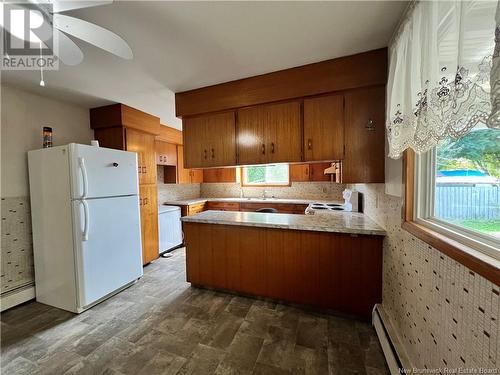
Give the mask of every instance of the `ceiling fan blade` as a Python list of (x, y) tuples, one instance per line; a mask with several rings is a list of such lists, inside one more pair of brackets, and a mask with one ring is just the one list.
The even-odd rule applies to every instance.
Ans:
[(57, 35), (58, 46), (57, 57), (66, 65), (77, 65), (83, 61), (83, 54), (81, 50), (70, 38), (60, 31), (56, 31)]
[(57, 14), (53, 14), (53, 21), (54, 27), (60, 30), (64, 33), (74, 36), (80, 39), (115, 55), (125, 59), (133, 59), (133, 54), (131, 49), (128, 45), (120, 36), (106, 29), (86, 21), (65, 15)]
[(89, 0), (85, 1), (71, 0), (52, 0), (53, 8), (53, 13), (63, 12), (72, 10), (105, 5), (112, 4), (114, 0), (93, 0), (95, 1)]

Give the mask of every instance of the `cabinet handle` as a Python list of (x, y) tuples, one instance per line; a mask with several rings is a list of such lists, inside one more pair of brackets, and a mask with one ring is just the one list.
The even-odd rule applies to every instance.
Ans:
[(309, 168), (306, 168), (305, 173), (306, 176), (309, 177)]
[(265, 152), (265, 144), (262, 144), (262, 153), (264, 156)]
[(204, 153), (204, 159), (207, 159), (207, 151), (205, 148)]
[(139, 205), (142, 206), (143, 205), (142, 200), (142, 198), (139, 198)]
[(308, 150), (312, 150), (312, 139), (308, 139)]
[(275, 147), (274, 143), (271, 143), (271, 153), (275, 154), (274, 153)]
[(369, 117), (367, 124), (365, 126), (366, 130), (370, 131), (374, 131), (375, 129), (375, 125), (374, 121), (370, 118)]
[(143, 199), (143, 204), (146, 205), (148, 204), (148, 198), (147, 197)]
[(141, 174), (142, 172), (142, 167), (140, 166), (138, 166), (138, 174)]
[(211, 156), (213, 160), (215, 157), (215, 152), (213, 147), (211, 150)]
[(143, 174), (147, 173), (147, 169), (146, 166), (143, 166), (142, 169), (142, 173), (145, 173)]

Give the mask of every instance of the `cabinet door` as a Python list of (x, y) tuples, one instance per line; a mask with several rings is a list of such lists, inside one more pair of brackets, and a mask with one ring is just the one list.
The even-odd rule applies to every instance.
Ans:
[(332, 163), (329, 162), (325, 163), (311, 163), (310, 166), (310, 171), (309, 180), (312, 181), (330, 181), (331, 179), (330, 174), (326, 175), (324, 174), (324, 170), (330, 167)]
[(156, 183), (156, 171), (155, 148), (155, 140), (153, 135), (126, 128), (126, 139), (127, 151), (137, 152), (138, 156), (138, 162), (139, 184), (152, 184)]
[(191, 171), (190, 169), (191, 175), (191, 183), (202, 183), (203, 181), (203, 170), (201, 169), (192, 169)]
[(332, 95), (306, 99), (304, 101), (304, 154), (306, 162), (307, 161), (339, 160), (343, 158), (344, 138), (344, 98), (342, 94), (339, 95)]
[(183, 124), (185, 155), (185, 163), (187, 167), (194, 168), (221, 166), (230, 166), (236, 164), (235, 124), (235, 116), (234, 112), (225, 112), (223, 113), (213, 114), (184, 119)]
[(346, 120), (345, 135), (345, 155), (342, 167), (342, 183), (381, 183), (385, 181), (384, 172), (385, 150), (385, 86), (379, 86), (351, 91), (345, 94), (345, 116)]
[(158, 217), (157, 192), (156, 185), (152, 184), (150, 185), (140, 185), (140, 201), (141, 223), (143, 258), (143, 263), (146, 264), (157, 258), (159, 253), (158, 232)]
[(310, 165), (308, 164), (291, 164), (289, 167), (290, 181), (293, 182), (300, 182), (309, 181), (310, 175)]
[(301, 125), (300, 102), (289, 102), (265, 106), (264, 116), (263, 120), (267, 122), (266, 129), (266, 143), (269, 151), (268, 154), (268, 163), (291, 162), (301, 161), (302, 147), (302, 132)]
[(266, 115), (267, 111), (265, 106), (256, 106), (238, 110), (237, 140), (238, 156), (238, 165), (263, 164), (268, 161), (268, 151), (265, 136), (266, 132), (265, 130), (269, 123)]
[(236, 165), (236, 146), (235, 123), (235, 112), (225, 112), (225, 113), (203, 116), (206, 135), (206, 146), (209, 152), (208, 159), (203, 165), (209, 167), (224, 166), (231, 166)]
[(194, 118), (187, 118), (183, 119), (183, 134), (184, 166), (188, 168), (197, 167), (204, 167), (208, 160), (208, 148), (206, 136), (205, 120), (201, 117), (196, 117)]
[(178, 175), (177, 182), (180, 184), (191, 183), (191, 172), (189, 169), (185, 169), (184, 166), (184, 157), (183, 146), (179, 145), (177, 147), (177, 170)]
[(209, 169), (203, 169), (203, 183), (207, 183), (236, 182), (236, 168), (213, 168)]
[(171, 144), (166, 142), (160, 141), (155, 141), (156, 161), (156, 165), (166, 165), (177, 166), (177, 148), (175, 144)]

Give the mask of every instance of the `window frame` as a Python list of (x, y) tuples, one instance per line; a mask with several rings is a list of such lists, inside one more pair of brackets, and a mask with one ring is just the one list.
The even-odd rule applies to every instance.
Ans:
[[(430, 220), (422, 217), (422, 212), (429, 214), (433, 204), (432, 193), (432, 188), (425, 189), (434, 178), (433, 173), (422, 176), (425, 168), (428, 172), (429, 165), (435, 158), (435, 152), (419, 157), (413, 150), (409, 149), (404, 152), (403, 164), (404, 204), (402, 214), (402, 228), (446, 255), (460, 263), (494, 283), (500, 285), (500, 270), (499, 252), (484, 243), (483, 237), (474, 232), (474, 236), (470, 236), (467, 229), (434, 218)], [(421, 197), (432, 203), (424, 207), (418, 207)], [(481, 238), (480, 242), (477, 237)]]
[[(288, 172), (288, 183), (278, 184), (266, 184), (268, 183), (251, 184), (245, 183), (244, 175), (245, 173), (244, 169), (250, 167), (261, 167), (269, 165), (269, 164), (260, 164), (262, 165), (256, 165), (242, 166), (239, 168), (240, 172), (240, 186), (243, 187), (290, 187), (291, 185), (290, 172), (290, 166), (291, 165), (287, 164)], [(270, 164), (271, 165), (279, 165), (277, 164)]]
[(415, 221), (424, 225), (467, 245), (477, 249), (482, 252), (500, 261), (500, 251), (495, 249), (500, 247), (500, 240), (496, 240), (490, 236), (472, 230), (435, 217), (433, 217), (435, 200), (435, 183), (436, 175), (435, 171), (436, 159), (436, 147), (429, 151), (416, 156), (416, 166), (415, 170), (417, 183), (416, 189), (417, 199), (415, 199), (414, 216)]

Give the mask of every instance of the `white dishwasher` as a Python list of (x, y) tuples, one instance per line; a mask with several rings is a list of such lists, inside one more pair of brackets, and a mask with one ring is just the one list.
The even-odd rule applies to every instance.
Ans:
[(158, 213), (159, 231), (159, 254), (167, 252), (183, 244), (183, 239), (181, 221), (181, 208), (177, 206), (159, 205)]

